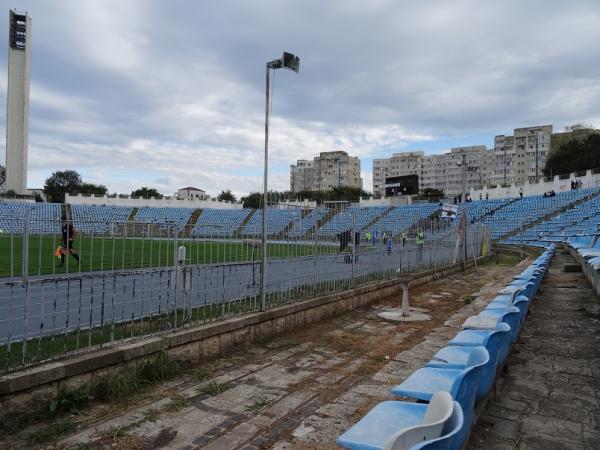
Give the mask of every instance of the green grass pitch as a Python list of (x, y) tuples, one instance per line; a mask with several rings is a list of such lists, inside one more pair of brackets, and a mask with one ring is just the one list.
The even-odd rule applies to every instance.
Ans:
[[(175, 241), (171, 239), (150, 239), (94, 237), (87, 235), (76, 235), (74, 246), (81, 259), (80, 268), (73, 256), (67, 255), (64, 267), (59, 267), (60, 259), (54, 256), (54, 252), (60, 245), (60, 236), (32, 235), (29, 239), (29, 275), (62, 274), (68, 272), (86, 272), (108, 270), (117, 270), (172, 266), (175, 258)], [(176, 241), (178, 246), (183, 244), (186, 248), (186, 259), (188, 264), (206, 264), (230, 262), (259, 261), (261, 256), (260, 246), (239, 242), (211, 241), (185, 239)], [(23, 260), (23, 241), (21, 235), (5, 234), (0, 235), (0, 277), (21, 276)], [(337, 250), (336, 246), (322, 245), (318, 246), (292, 243), (268, 243), (268, 258), (284, 258), (306, 256), (317, 253), (331, 253)]]

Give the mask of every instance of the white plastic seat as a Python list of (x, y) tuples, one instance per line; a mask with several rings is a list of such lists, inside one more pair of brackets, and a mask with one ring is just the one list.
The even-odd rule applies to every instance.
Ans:
[(419, 443), (440, 437), (445, 423), (450, 417), (453, 411), (454, 406), (452, 397), (447, 391), (439, 391), (433, 395), (431, 401), (428, 406), (421, 424), (400, 431), (389, 437), (386, 441), (383, 450), (402, 450), (407, 449)]

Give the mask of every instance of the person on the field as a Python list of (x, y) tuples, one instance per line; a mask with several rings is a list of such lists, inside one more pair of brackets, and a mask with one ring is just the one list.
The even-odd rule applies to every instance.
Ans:
[(416, 238), (416, 243), (418, 250), (419, 261), (422, 257), (422, 254), (425, 241), (425, 236), (424, 232), (421, 228), (417, 233)]
[(70, 223), (64, 214), (61, 218), (61, 232), (62, 236), (61, 243), (61, 251), (60, 255), (61, 261), (59, 267), (63, 266), (65, 262), (65, 254), (70, 253), (77, 261), (80, 265), (80, 259), (76, 251), (73, 247), (73, 241), (76, 231), (72, 223)]

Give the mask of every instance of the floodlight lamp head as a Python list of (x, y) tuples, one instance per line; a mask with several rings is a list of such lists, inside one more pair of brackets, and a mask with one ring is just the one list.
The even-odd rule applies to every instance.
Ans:
[(282, 63), (283, 67), (291, 70), (297, 73), (299, 72), (300, 62), (300, 58), (288, 52), (284, 52), (283, 55), (282, 59)]

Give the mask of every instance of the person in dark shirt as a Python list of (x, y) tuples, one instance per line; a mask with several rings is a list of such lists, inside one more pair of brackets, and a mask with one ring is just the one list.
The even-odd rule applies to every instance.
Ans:
[(69, 223), (66, 216), (63, 215), (61, 218), (61, 232), (62, 236), (61, 243), (62, 250), (60, 255), (61, 259), (60, 267), (64, 266), (65, 258), (65, 254), (70, 253), (77, 261), (80, 265), (80, 259), (76, 251), (73, 247), (73, 241), (76, 231), (72, 223)]

